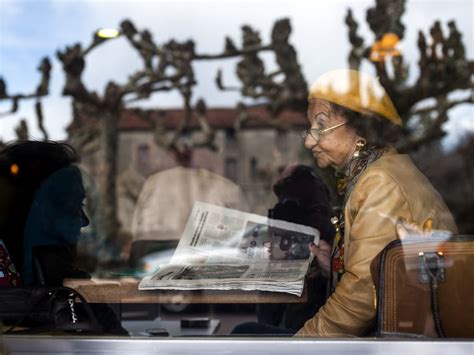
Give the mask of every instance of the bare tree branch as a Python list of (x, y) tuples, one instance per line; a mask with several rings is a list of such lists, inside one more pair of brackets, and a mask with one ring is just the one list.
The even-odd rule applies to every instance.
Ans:
[[(471, 61), (467, 60), (461, 33), (457, 29), (454, 21), (448, 22), (449, 34), (445, 36), (440, 22), (436, 21), (430, 29), (428, 41), (422, 31), (419, 32), (417, 45), (420, 53), (418, 64), (420, 75), (414, 84), (408, 84), (408, 66), (404, 61), (403, 55), (396, 51), (397, 55), (391, 57), (384, 54), (376, 61), (371, 61), (374, 67), (382, 85), (392, 99), (404, 123), (405, 127), (409, 127), (415, 116), (424, 116), (417, 124), (426, 125), (422, 131), (425, 136), (418, 135), (414, 137), (407, 135), (407, 141), (399, 143), (405, 150), (414, 149), (430, 141), (438, 139), (444, 135), (441, 123), (448, 119), (448, 110), (461, 103), (472, 103), (472, 97), (467, 99), (449, 102), (439, 99), (456, 90), (474, 90), (474, 66)], [(382, 40), (387, 33), (402, 40), (404, 33), (404, 26), (400, 21), (405, 9), (405, 0), (390, 1), (386, 0), (376, 0), (376, 6), (367, 11), (367, 21), (377, 40)], [(349, 31), (349, 40), (352, 47), (349, 57), (349, 64), (351, 68), (358, 69), (363, 59), (369, 60), (373, 57), (369, 55), (375, 46), (363, 47), (363, 40), (357, 33), (358, 25), (349, 9), (346, 20)], [(437, 98), (437, 104), (429, 108), (414, 110), (415, 105), (428, 98)], [(436, 113), (438, 119), (432, 120), (427, 114)], [(391, 65), (393, 74), (389, 75), (388, 65)]]
[[(446, 105), (447, 110), (448, 110), (458, 105), (468, 103), (474, 103), (474, 96), (470, 94), (470, 96), (464, 99), (448, 101)], [(432, 112), (436, 112), (439, 110), (439, 106), (430, 106), (432, 107), (421, 108), (412, 112), (412, 115), (420, 115), (427, 114)]]
[(42, 108), (42, 105), (40, 101), (37, 101), (35, 104), (35, 109), (38, 127), (42, 133), (44, 138), (44, 140), (48, 140), (48, 134), (44, 126), (44, 120)]
[[(7, 88), (6, 84), (2, 78), (0, 78), (0, 100), (9, 100), (13, 103), (10, 111), (0, 113), (0, 118), (11, 115), (17, 112), (21, 101), (23, 100), (36, 99), (35, 108), (38, 126), (43, 134), (45, 140), (48, 139), (48, 134), (43, 123), (44, 119), (41, 107), (41, 98), (49, 94), (49, 87), (51, 67), (50, 60), (46, 57), (41, 60), (41, 62), (37, 69), (41, 74), (40, 81), (33, 93), (27, 94), (21, 94), (9, 95), (7, 92)], [(27, 139), (29, 135), (27, 126), (25, 120), (21, 120), (19, 126), (16, 130), (17, 135), (19, 139)]]

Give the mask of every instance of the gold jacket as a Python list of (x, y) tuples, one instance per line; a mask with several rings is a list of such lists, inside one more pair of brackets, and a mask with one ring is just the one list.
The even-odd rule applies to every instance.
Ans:
[(376, 313), (374, 305), (374, 290), (370, 272), (370, 264), (374, 257), (391, 241), (396, 239), (395, 224), (399, 216), (421, 227), (428, 218), (433, 218), (433, 229), (457, 232), (457, 227), (451, 214), (440, 195), (421, 172), (415, 166), (407, 155), (398, 154), (393, 150), (387, 152), (367, 168), (354, 187), (345, 207), (344, 254), (345, 272), (331, 295), (315, 316), (307, 321), (302, 329), (298, 331), (297, 336), (362, 336), (373, 326)]

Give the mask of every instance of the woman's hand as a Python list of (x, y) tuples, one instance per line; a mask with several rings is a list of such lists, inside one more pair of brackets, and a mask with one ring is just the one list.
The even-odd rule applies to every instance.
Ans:
[(309, 248), (312, 254), (315, 256), (320, 267), (322, 276), (328, 278), (330, 271), (331, 247), (328, 243), (323, 240), (319, 240), (319, 246), (313, 243), (309, 243)]

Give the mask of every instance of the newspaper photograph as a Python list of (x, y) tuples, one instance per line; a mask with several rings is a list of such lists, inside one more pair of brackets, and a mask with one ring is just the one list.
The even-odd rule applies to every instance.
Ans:
[(139, 289), (171, 289), (184, 290), (207, 289), (230, 290), (230, 289), (255, 290), (291, 293), (300, 296), (303, 291), (305, 275), (312, 259), (308, 244), (312, 242), (319, 244), (319, 231), (314, 228), (243, 212), (196, 201), (176, 250), (169, 264), (163, 265), (153, 274), (145, 277), (139, 284)]

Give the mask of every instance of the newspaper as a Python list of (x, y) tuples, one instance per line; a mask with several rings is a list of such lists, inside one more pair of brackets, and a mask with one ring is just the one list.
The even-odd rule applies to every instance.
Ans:
[(304, 286), (304, 279), (312, 258), (308, 246), (309, 242), (319, 243), (319, 230), (310, 227), (269, 218), (196, 201), (194, 205), (183, 234), (169, 264), (161, 265), (156, 272), (144, 278), (139, 285), (140, 290), (160, 289), (165, 290), (196, 290), (201, 289), (224, 290), (255, 290), (288, 293), (301, 296)]

